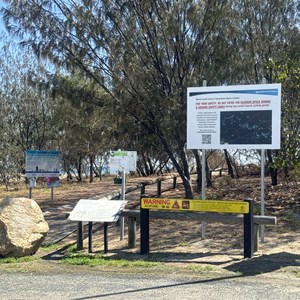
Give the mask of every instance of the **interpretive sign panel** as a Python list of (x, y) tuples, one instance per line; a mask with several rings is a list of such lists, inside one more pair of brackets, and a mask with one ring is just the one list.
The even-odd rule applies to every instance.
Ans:
[(116, 222), (119, 218), (119, 214), (126, 205), (127, 201), (113, 200), (101, 200), (85, 199), (81, 199), (77, 204), (70, 214), (68, 220), (74, 221), (93, 222)]
[(130, 171), (136, 171), (137, 152), (135, 151), (111, 151), (110, 154), (109, 165), (111, 172), (114, 171), (123, 171), (121, 170)]
[(25, 177), (58, 177), (60, 173), (60, 151), (37, 150), (27, 150), (25, 153)]
[(141, 208), (146, 209), (172, 210), (181, 211), (194, 211), (209, 212), (246, 214), (249, 213), (249, 203), (241, 201), (231, 201), (199, 200), (177, 199), (150, 198), (141, 198)]
[(281, 84), (263, 84), (261, 85), (227, 86), (211, 87), (192, 87), (187, 89), (187, 149), (280, 149), (281, 91)]

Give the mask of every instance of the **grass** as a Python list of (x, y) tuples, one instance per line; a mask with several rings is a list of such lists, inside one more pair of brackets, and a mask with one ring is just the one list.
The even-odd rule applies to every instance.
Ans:
[(31, 262), (37, 260), (37, 257), (33, 256), (26, 256), (22, 257), (12, 257), (0, 258), (0, 264), (5, 264), (18, 263)]
[(145, 261), (143, 260), (134, 260), (118, 259), (114, 259), (106, 257), (104, 257), (100, 254), (93, 255), (81, 254), (77, 254), (72, 256), (68, 256), (62, 259), (62, 262), (67, 264), (76, 265), (97, 266), (118, 267), (123, 268), (121, 267), (136, 268), (136, 267), (143, 268), (147, 268), (154, 267), (158, 266), (158, 263)]
[(72, 245), (67, 248), (64, 254), (64, 259), (63, 257), (62, 262), (67, 264), (74, 265), (98, 266), (118, 267), (122, 267), (137, 268), (135, 267), (144, 268), (157, 267), (159, 263), (142, 260), (131, 260), (120, 258), (112, 258), (104, 256), (101, 254), (89, 254), (77, 251), (76, 245)]
[(208, 265), (202, 266), (204, 265), (189, 265), (191, 266), (187, 266), (187, 269), (191, 271), (199, 273), (203, 273), (213, 271), (217, 270), (216, 269), (214, 266)]

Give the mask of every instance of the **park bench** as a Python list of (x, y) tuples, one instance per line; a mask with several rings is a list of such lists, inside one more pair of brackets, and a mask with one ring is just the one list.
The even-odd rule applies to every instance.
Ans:
[[(150, 219), (161, 219), (184, 220), (195, 220), (201, 222), (213, 223), (214, 222), (218, 223), (235, 224), (242, 224), (244, 219), (243, 215), (239, 214), (224, 214), (204, 212), (187, 212), (167, 211), (151, 210), (149, 213)], [(121, 212), (121, 216), (127, 218), (128, 230), (128, 247), (132, 248), (136, 247), (136, 221), (140, 219), (140, 210), (125, 209)], [(258, 231), (260, 225), (276, 225), (277, 221), (276, 217), (268, 216), (254, 215), (253, 220), (254, 225), (253, 234), (254, 248), (254, 252), (258, 251), (259, 238)]]

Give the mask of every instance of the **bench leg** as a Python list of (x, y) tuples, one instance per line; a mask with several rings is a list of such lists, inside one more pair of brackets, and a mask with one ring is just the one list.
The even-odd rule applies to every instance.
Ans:
[(83, 225), (81, 221), (80, 220), (77, 224), (77, 250), (82, 250), (83, 248)]
[(108, 227), (108, 223), (105, 222), (104, 225), (104, 253), (107, 253), (108, 251), (108, 235), (107, 231)]
[(93, 224), (94, 223), (90, 222), (88, 224), (88, 252), (91, 253), (92, 253), (92, 236)]

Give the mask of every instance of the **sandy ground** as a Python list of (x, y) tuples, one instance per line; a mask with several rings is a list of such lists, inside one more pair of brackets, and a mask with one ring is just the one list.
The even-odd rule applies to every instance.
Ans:
[[(130, 259), (144, 259), (164, 262), (170, 264), (177, 264), (199, 266), (207, 266), (240, 273), (244, 275), (273, 274), (282, 274), (286, 272), (295, 276), (300, 276), (300, 228), (299, 189), (298, 185), (280, 185), (276, 187), (271, 187), (266, 184), (266, 213), (277, 217), (278, 223), (274, 226), (265, 226), (264, 241), (259, 243), (259, 251), (250, 259), (243, 259), (243, 226), (218, 223), (207, 224), (205, 239), (201, 239), (201, 223), (196, 221), (162, 220), (150, 220), (150, 253), (144, 257), (140, 255), (139, 223), (137, 226), (137, 248), (128, 249), (127, 234), (127, 220), (125, 220), (125, 239), (120, 241), (120, 227), (116, 224), (109, 225), (108, 232), (108, 245), (109, 251), (105, 255), (115, 257), (124, 257)], [(68, 234), (76, 229), (76, 223), (67, 221), (64, 214), (73, 208), (79, 199), (85, 198), (100, 198), (112, 193), (120, 191), (120, 186), (116, 186), (111, 182), (101, 182), (97, 181), (91, 184), (86, 183), (82, 184), (73, 183), (64, 188), (55, 189), (53, 204), (49, 198), (50, 192), (44, 189), (33, 191), (33, 197), (40, 205), (50, 226), (49, 235), (45, 242), (49, 243), (54, 242), (64, 237), (60, 243), (76, 242), (76, 233)], [(241, 199), (250, 197), (256, 201), (257, 207), (259, 207), (259, 179), (253, 179), (251, 183), (248, 178), (235, 183), (221, 178), (214, 184), (214, 188), (207, 190), (207, 198), (222, 199)], [(93, 253), (103, 253), (103, 224), (96, 224), (94, 225), (93, 242)], [(175, 190), (171, 189), (172, 185), (172, 180), (162, 184), (163, 197), (170, 198), (184, 197), (183, 188), (180, 182)], [(126, 196), (129, 208), (134, 208), (139, 204), (140, 190), (138, 189)], [(142, 179), (127, 179), (127, 187), (137, 185)], [(146, 186), (146, 193), (156, 195), (156, 185)], [(87, 251), (87, 238), (84, 242), (84, 251)], [(85, 237), (87, 237), (87, 228), (85, 228)], [(155, 180), (154, 177), (147, 180)]]

